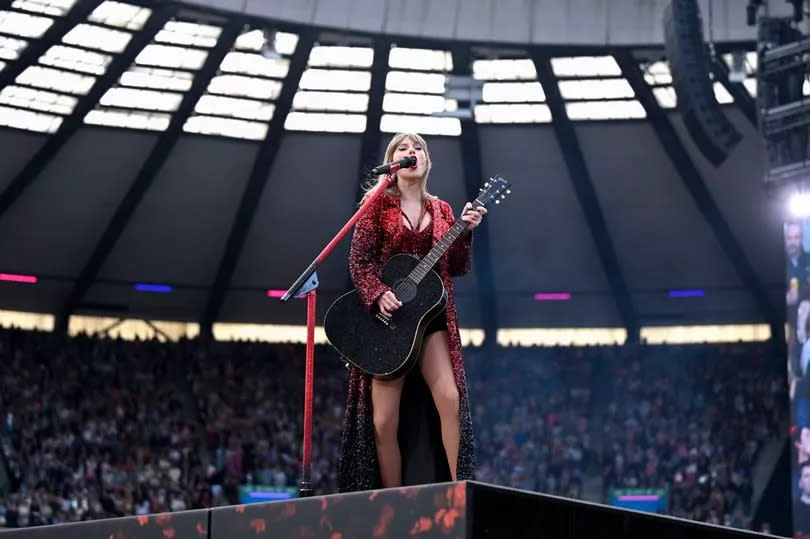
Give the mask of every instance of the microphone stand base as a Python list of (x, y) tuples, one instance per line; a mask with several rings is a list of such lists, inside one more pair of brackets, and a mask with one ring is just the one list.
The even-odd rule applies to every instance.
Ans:
[(299, 494), (301, 498), (312, 497), (314, 494), (314, 492), (310, 481), (301, 481), (299, 485)]

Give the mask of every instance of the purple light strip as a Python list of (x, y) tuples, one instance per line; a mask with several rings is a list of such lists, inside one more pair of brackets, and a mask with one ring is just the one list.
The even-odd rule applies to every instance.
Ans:
[(536, 293), (533, 298), (537, 301), (566, 301), (571, 299), (571, 293)]

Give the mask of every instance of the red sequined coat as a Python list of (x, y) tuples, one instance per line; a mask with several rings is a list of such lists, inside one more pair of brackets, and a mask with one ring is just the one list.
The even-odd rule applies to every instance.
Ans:
[[(371, 205), (358, 221), (353, 236), (349, 258), (350, 274), (364, 304), (370, 309), (379, 296), (389, 289), (379, 278), (384, 264), (391, 256), (402, 252), (404, 228), (400, 200), (384, 192)], [(350, 374), (338, 478), (340, 491), (368, 490), (381, 487), (374, 437), (370, 376), (352, 366)], [(442, 471), (432, 473), (432, 463), (424, 466), (425, 449), (408, 449), (413, 445), (407, 436), (428, 438), (439, 470), (442, 466), (447, 473), (447, 463), (438, 428), (438, 417), (418, 368), (413, 368), (406, 379), (400, 410), (400, 445), (403, 461), (403, 482), (408, 485), (410, 480), (421, 483), (449, 480)], [(434, 269), (441, 277), (448, 295), (446, 314), (451, 353), (451, 360), (460, 399), (460, 444), (456, 471), (458, 480), (475, 479), (473, 432), (453, 288), (452, 277), (469, 273), (472, 236), (466, 233), (453, 243)], [(445, 202), (431, 196), (426, 202), (426, 210), (432, 216), (432, 244), (436, 244), (454, 223), (452, 208)], [(417, 383), (423, 385), (421, 401), (430, 401), (425, 413), (417, 416), (413, 412), (423, 404), (408, 395), (418, 395)], [(420, 461), (408, 465), (409, 454), (421, 453)], [(424, 428), (413, 424), (423, 419), (434, 424)], [(425, 476), (424, 468), (431, 468)]]

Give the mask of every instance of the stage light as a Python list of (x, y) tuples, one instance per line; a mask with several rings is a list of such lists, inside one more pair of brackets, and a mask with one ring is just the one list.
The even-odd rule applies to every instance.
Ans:
[(136, 291), (142, 292), (165, 293), (169, 293), (173, 290), (170, 285), (137, 283), (134, 286)]
[(35, 276), (30, 275), (12, 274), (0, 273), (0, 281), (14, 282), (16, 283), (35, 284), (39, 279)]
[(701, 289), (684, 289), (680, 290), (669, 290), (669, 297), (673, 298), (694, 297), (701, 297), (705, 296), (705, 291)]
[(788, 201), (788, 207), (791, 215), (796, 218), (806, 218), (810, 217), (810, 192), (798, 192), (791, 196)]
[(571, 299), (571, 293), (536, 293), (533, 298), (537, 301), (566, 301)]

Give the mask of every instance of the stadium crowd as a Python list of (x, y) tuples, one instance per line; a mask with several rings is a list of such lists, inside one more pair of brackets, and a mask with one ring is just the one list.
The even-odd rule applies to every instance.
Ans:
[[(0, 495), (0, 527), (18, 527), (239, 503), (241, 486), (295, 487), (300, 473), (304, 371), (304, 345), (292, 344), (127, 341), (83, 336), (66, 338), (43, 332), (0, 329), (0, 396), (2, 465), (9, 480), (9, 494)], [(494, 353), (472, 347), (464, 351), (476, 437), (479, 481), (576, 498), (586, 497), (586, 484), (601, 485), (603, 502), (613, 488), (668, 487), (671, 515), (745, 528), (751, 515), (752, 469), (765, 441), (776, 436), (787, 414), (784, 363), (771, 355), (767, 343), (720, 345), (520, 348), (499, 346)], [(312, 478), (316, 493), (336, 492), (336, 473), (347, 371), (329, 346), (318, 346), (315, 371)]]

